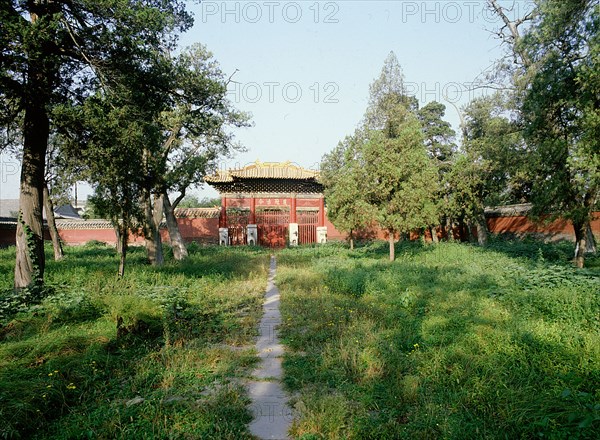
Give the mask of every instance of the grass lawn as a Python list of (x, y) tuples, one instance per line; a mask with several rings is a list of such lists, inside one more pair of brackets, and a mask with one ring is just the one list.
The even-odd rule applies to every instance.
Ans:
[(51, 262), (51, 248), (47, 249), (47, 282), (54, 292), (40, 304), (22, 309), (15, 315), (16, 305), (9, 300), (14, 266), (14, 248), (0, 251), (0, 342), (0, 438), (57, 439), (91, 438), (120, 439), (198, 438), (237, 439), (250, 438), (246, 424), (252, 419), (247, 407), (249, 401), (240, 381), (256, 361), (256, 351), (251, 347), (261, 315), (269, 253), (255, 248), (192, 247), (189, 260), (180, 265), (170, 261), (160, 269), (144, 264), (144, 250), (133, 248), (129, 255), (125, 279), (115, 278), (118, 262), (113, 249), (99, 245), (67, 248), (67, 258), (60, 262)]
[(397, 262), (387, 262), (387, 244), (373, 244), (351, 252), (340, 245), (285, 250), (278, 254), (278, 284), (282, 294), (283, 336), (288, 351), (284, 360), (285, 384), (293, 394), (298, 417), (293, 426), (293, 434), (300, 439), (503, 439), (526, 438), (559, 439), (600, 439), (600, 259), (588, 260), (590, 268), (579, 271), (571, 267), (572, 245), (547, 245), (535, 242), (511, 242), (493, 241), (487, 250), (456, 242), (429, 246), (418, 242), (397, 244)]

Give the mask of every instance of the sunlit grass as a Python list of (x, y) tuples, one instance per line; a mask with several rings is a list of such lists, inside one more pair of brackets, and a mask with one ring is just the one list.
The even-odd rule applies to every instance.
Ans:
[[(124, 280), (116, 279), (117, 258), (113, 249), (99, 245), (67, 248), (67, 258), (60, 262), (48, 261), (46, 280), (51, 292), (43, 301), (15, 314), (2, 316), (0, 338), (0, 438), (210, 438), (227, 439), (250, 438), (246, 424), (251, 420), (246, 393), (241, 383), (257, 359), (252, 346), (260, 316), (269, 256), (263, 250), (246, 248), (192, 247), (189, 260), (182, 264), (169, 260), (163, 268), (155, 268), (146, 264), (143, 249), (132, 249)], [(1, 287), (5, 293), (11, 292), (14, 249), (0, 251)]]
[(579, 272), (570, 266), (570, 247), (529, 242), (493, 242), (488, 249), (446, 242), (437, 246), (418, 243), (399, 243), (397, 262), (386, 262), (385, 246), (376, 244), (349, 251), (339, 245), (283, 251), (279, 256), (278, 282), (282, 293), (283, 335), (288, 351), (284, 363), (286, 387), (298, 394), (295, 405), (300, 417), (294, 422), (293, 433), (300, 438), (360, 439), (367, 438), (455, 438), (569, 438), (592, 439), (600, 437), (600, 279), (593, 258), (589, 269)]

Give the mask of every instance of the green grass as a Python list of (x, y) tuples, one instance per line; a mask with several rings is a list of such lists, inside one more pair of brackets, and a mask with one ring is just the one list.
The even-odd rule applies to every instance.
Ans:
[(397, 244), (397, 261), (387, 262), (387, 244), (372, 244), (351, 252), (339, 245), (283, 251), (279, 254), (277, 282), (282, 293), (283, 337), (288, 350), (284, 360), (285, 384), (294, 394), (298, 417), (292, 427), (294, 436), (305, 439), (433, 439), (511, 439), (515, 438), (600, 439), (600, 273), (598, 259), (588, 259), (589, 269), (578, 271), (571, 267), (572, 245), (532, 242), (493, 241), (487, 249), (456, 243), (425, 245), (419, 242)]
[[(133, 248), (129, 255), (125, 279), (119, 280), (115, 277), (118, 261), (113, 248), (96, 245), (68, 248), (65, 261), (52, 262), (48, 248), (47, 283), (51, 294), (39, 304), (17, 307), (10, 303), (0, 311), (0, 438), (63, 439), (86, 438), (122, 439), (141, 438), (204, 438), (229, 439), (252, 438), (246, 428), (251, 416), (247, 407), (249, 402), (241, 381), (256, 361), (256, 351), (251, 347), (261, 313), (269, 254), (259, 249), (245, 248), (192, 247), (189, 260), (181, 265), (169, 260), (163, 268), (154, 268), (146, 264), (143, 248)], [(14, 264), (13, 248), (0, 251), (0, 294), (2, 298), (10, 297)], [(119, 317), (122, 321), (121, 330), (116, 331)]]

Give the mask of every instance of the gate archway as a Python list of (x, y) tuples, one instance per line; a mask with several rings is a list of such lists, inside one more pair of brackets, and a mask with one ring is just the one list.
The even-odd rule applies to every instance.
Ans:
[(290, 215), (289, 211), (277, 210), (266, 210), (255, 213), (257, 228), (259, 245), (271, 248), (281, 248), (286, 246), (288, 234), (288, 226), (290, 222)]
[(285, 247), (289, 242), (291, 246), (326, 241), (325, 211), (322, 185), (319, 180), (319, 172), (315, 170), (308, 170), (290, 162), (278, 163), (263, 163), (258, 161), (239, 169), (219, 170), (213, 175), (205, 177), (205, 181), (215, 188), (221, 196), (221, 213), (219, 223), (219, 243), (241, 245), (256, 240), (259, 245), (270, 247)]

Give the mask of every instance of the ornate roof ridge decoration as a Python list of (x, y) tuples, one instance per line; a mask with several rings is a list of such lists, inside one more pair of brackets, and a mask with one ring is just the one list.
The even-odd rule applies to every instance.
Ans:
[(262, 162), (258, 160), (239, 169), (219, 170), (213, 175), (205, 176), (205, 181), (209, 183), (222, 183), (233, 182), (239, 179), (287, 179), (310, 180), (318, 180), (320, 174), (319, 171), (306, 169), (291, 161), (281, 162)]

